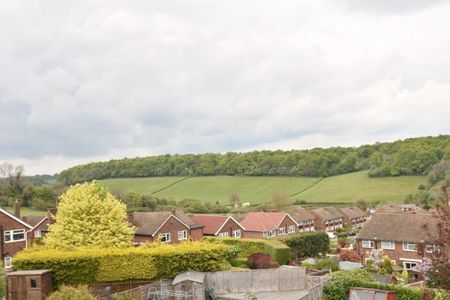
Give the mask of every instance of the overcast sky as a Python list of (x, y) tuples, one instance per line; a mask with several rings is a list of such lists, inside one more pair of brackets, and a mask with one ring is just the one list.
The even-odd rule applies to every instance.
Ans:
[(170, 153), (193, 153), (281, 149), (298, 149), (339, 145), (347, 146), (419, 136), (450, 134), (450, 1), (413, 0), (267, 1), (258, 0), (194, 1), (92, 1), (0, 0), (0, 160), (23, 165), (27, 175), (58, 172), (76, 164), (108, 159)]

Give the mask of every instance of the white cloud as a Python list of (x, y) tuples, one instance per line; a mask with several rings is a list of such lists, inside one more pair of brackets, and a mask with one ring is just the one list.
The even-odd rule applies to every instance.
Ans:
[(259, 149), (286, 149), (338, 145), (353, 145), (423, 135), (449, 134), (449, 128), (445, 122), (450, 112), (450, 62), (448, 58), (450, 39), (448, 34), (450, 5), (442, 1), (360, 2), (349, 0), (341, 2), (325, 1), (302, 2), (296, 1), (228, 1), (219, 3), (206, 1), (132, 1), (78, 1), (60, 2), (47, 0), (38, 2), (22, 1), (0, 1), (0, 117), (2, 121), (0, 159), (24, 164), (28, 174), (54, 172), (81, 162), (140, 155)]

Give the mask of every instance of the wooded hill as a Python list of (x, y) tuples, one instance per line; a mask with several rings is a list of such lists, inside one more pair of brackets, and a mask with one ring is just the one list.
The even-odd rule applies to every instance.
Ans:
[(57, 178), (67, 184), (87, 181), (95, 179), (168, 176), (202, 176), (225, 175), (274, 176), (280, 175), (295, 176), (324, 177), (364, 170), (369, 170), (369, 176), (426, 175), (433, 166), (444, 160), (450, 160), (450, 135), (441, 135), (436, 137), (427, 137), (413, 138), (387, 143), (378, 143), (371, 145), (364, 145), (357, 147), (344, 147), (316, 148), (307, 150), (273, 151), (256, 151), (241, 153), (230, 152), (223, 154), (216, 153), (150, 156), (148, 157), (114, 160), (106, 162), (97, 162), (76, 166), (62, 171)]

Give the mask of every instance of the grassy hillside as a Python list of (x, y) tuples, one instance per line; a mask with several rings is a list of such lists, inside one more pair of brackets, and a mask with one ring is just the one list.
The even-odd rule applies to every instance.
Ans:
[(402, 203), (406, 195), (417, 191), (417, 186), (426, 181), (425, 176), (411, 176), (371, 178), (367, 175), (367, 170), (348, 174), (324, 178), (325, 179), (306, 177), (266, 177), (232, 176), (172, 177), (131, 178), (102, 180), (109, 188), (127, 191), (134, 191), (145, 194), (153, 194), (158, 197), (179, 200), (186, 198), (195, 198), (203, 201), (228, 203), (229, 195), (234, 192), (240, 196), (241, 202), (260, 203), (271, 201), (273, 191), (286, 191), (291, 197), (293, 201), (297, 199), (313, 203), (322, 202), (354, 202), (360, 199), (364, 199), (368, 201), (377, 200), (388, 203)]

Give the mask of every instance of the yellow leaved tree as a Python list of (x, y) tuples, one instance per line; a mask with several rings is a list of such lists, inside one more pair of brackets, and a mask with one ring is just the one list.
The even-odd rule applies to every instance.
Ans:
[(125, 205), (117, 200), (107, 189), (97, 182), (94, 181), (90, 183), (78, 184), (69, 188), (60, 198), (55, 224), (49, 225), (49, 232), (45, 240), (46, 246), (58, 248), (91, 246), (94, 247), (113, 247), (130, 245), (134, 230), (127, 222), (126, 209)]

